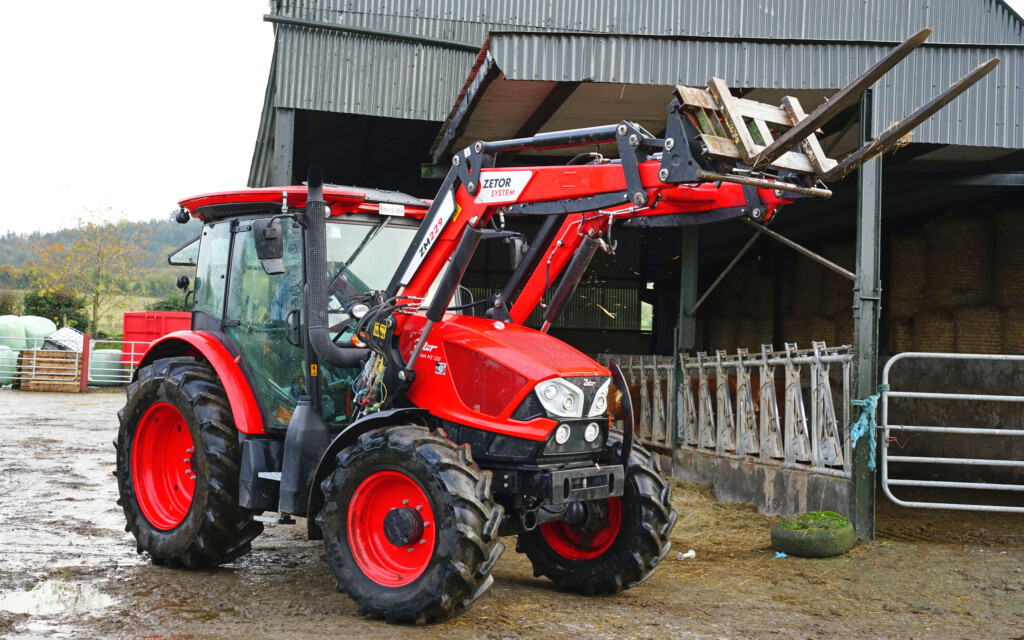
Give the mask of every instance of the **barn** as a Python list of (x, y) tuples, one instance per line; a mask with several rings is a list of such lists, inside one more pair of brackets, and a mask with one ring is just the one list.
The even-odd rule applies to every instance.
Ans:
[[(863, 536), (873, 532), (876, 488), (900, 503), (1023, 511), (1024, 457), (1020, 405), (1009, 401), (1024, 385), (1024, 366), (1010, 356), (1024, 353), (1024, 23), (1002, 0), (708, 0), (576, 0), (561, 2), (398, 0), (274, 0), (265, 19), (274, 29), (275, 47), (249, 178), (250, 187), (297, 183), (309, 165), (320, 164), (330, 182), (396, 190), (432, 198), (456, 153), (476, 140), (505, 139), (629, 120), (663, 135), (666, 107), (674, 85), (705, 87), (712, 77), (721, 78), (737, 97), (773, 104), (790, 95), (810, 112), (908, 36), (930, 27), (930, 39), (824, 129), (819, 137), (828, 155), (839, 159), (883, 132), (985, 60), (999, 57), (999, 67), (945, 109), (925, 121), (895, 150), (832, 186), (831, 199), (797, 202), (766, 227), (739, 220), (706, 226), (616, 229), (617, 254), (599, 256), (553, 334), (627, 373), (643, 439), (673, 459), (674, 476), (713, 483), (721, 498), (755, 502), (764, 512), (785, 513), (824, 507), (850, 514)], [(487, 296), (510, 271), (499, 246), (478, 254), (465, 281), (473, 296)], [(575, 153), (556, 150), (501, 158), (508, 165), (563, 164)], [(872, 398), (880, 403), (878, 439), (856, 402)], [(614, 158), (614, 148), (593, 150)]]

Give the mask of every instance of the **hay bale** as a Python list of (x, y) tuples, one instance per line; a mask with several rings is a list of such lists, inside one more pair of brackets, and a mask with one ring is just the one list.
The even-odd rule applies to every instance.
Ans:
[[(782, 338), (785, 343), (797, 343), (799, 347), (805, 348), (810, 346), (809, 337), (810, 332), (809, 327), (809, 318), (802, 316), (784, 316)], [(783, 344), (778, 346), (782, 348)]]
[(924, 309), (924, 301), (926, 274), (926, 242), (923, 237), (909, 236), (898, 236), (893, 238), (890, 253), (890, 285), (887, 297), (888, 308), (892, 318), (909, 319)]
[(835, 323), (833, 319), (821, 316), (810, 316), (808, 320), (807, 330), (808, 332), (806, 344), (800, 345), (803, 348), (811, 348), (813, 341), (824, 341), (826, 345), (834, 345), (836, 340), (836, 334)]
[(895, 354), (914, 350), (914, 344), (913, 340), (914, 332), (913, 318), (893, 318), (889, 324), (889, 350), (890, 354)]
[(835, 324), (833, 319), (821, 316), (816, 315), (812, 316), (787, 316), (783, 318), (783, 338), (786, 343), (797, 343), (799, 349), (811, 349), (813, 341), (823, 341), (828, 345), (834, 345), (836, 339)]
[(1024, 354), (1024, 307), (1013, 307), (1005, 310), (1003, 317), (1003, 353), (1012, 354)]
[[(827, 316), (834, 316), (842, 311), (850, 310), (852, 306), (852, 294), (853, 282), (832, 270), (823, 267), (821, 295), (821, 312)], [(825, 258), (841, 267), (854, 272), (856, 259), (854, 242), (846, 243), (828, 243), (822, 248), (821, 255)]]
[(941, 311), (927, 311), (916, 314), (913, 319), (913, 336), (912, 343), (913, 351), (932, 352), (955, 352), (955, 344), (954, 319), (951, 312)]
[(716, 317), (712, 318), (707, 346), (710, 354), (717, 350), (722, 350), (733, 351), (736, 345), (736, 322), (733, 318)]
[(1001, 306), (1011, 306), (1020, 305), (1024, 299), (1024, 210), (1001, 212), (996, 217), (996, 248), (994, 284), (996, 302)]
[(755, 270), (746, 280), (740, 307), (741, 315), (761, 318), (773, 316), (774, 296), (773, 281), (770, 277), (758, 274)]
[(823, 278), (827, 269), (803, 255), (796, 257), (792, 267), (795, 271), (792, 314), (805, 316), (818, 315), (821, 311)]
[(970, 307), (958, 309), (954, 314), (956, 351), (962, 353), (971, 353), (992, 354), (1001, 352), (1003, 322), (1002, 313), (997, 307)]
[(836, 346), (847, 345), (852, 345), (854, 341), (854, 320), (852, 310), (847, 310), (833, 315), (833, 321), (835, 333)]
[(995, 227), (988, 217), (965, 217), (956, 214), (935, 219), (924, 226), (927, 244), (926, 271), (926, 291), (930, 307), (945, 309), (987, 304), (992, 298), (995, 257), (994, 258)]

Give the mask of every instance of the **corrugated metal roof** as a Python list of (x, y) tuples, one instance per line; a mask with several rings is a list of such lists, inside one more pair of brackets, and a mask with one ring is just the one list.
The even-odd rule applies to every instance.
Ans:
[[(898, 42), (925, 25), (933, 28), (932, 43), (1024, 44), (1024, 26), (1000, 0), (878, 0), (870, 3), (839, 0), (606, 0), (543, 2), (528, 0), (283, 0), (277, 4), (276, 15), (391, 33), (415, 35), (482, 45), (489, 31), (503, 29), (619, 34), (786, 40), (857, 41)], [(475, 54), (443, 47), (314, 28), (285, 26), (278, 28), (278, 65), (275, 106), (425, 120), (444, 120), (474, 62)], [(725, 58), (749, 66), (748, 77), (756, 77), (759, 70), (769, 68), (773, 62), (735, 55), (737, 44), (714, 42), (698, 47), (708, 59)], [(650, 60), (630, 54), (629, 48), (641, 54), (650, 44), (636, 40), (614, 51), (638, 66), (627, 75), (641, 81), (656, 74), (649, 66), (677, 64), (669, 60)], [(762, 84), (778, 79), (762, 74)]]
[(488, 31), (498, 29), (572, 31), (594, 33), (732, 38), (761, 38), (897, 42), (926, 25), (934, 29), (933, 43), (1011, 44), (1024, 42), (1021, 21), (1001, 0), (714, 0), (566, 0), (543, 2), (533, 0), (289, 0), (280, 3), (282, 15), (403, 33), (413, 33), (482, 44)]
[[(269, 173), (273, 107), (279, 107), (442, 122), (449, 115), (477, 55), (451, 46), (402, 41), (401, 34), (482, 45), (491, 31), (514, 29), (518, 32), (576, 32), (543, 39), (505, 33), (492, 48), (503, 61), (505, 73), (518, 78), (615, 78), (611, 82), (674, 83), (688, 77), (701, 84), (713, 73), (735, 86), (838, 88), (881, 55), (885, 43), (893, 43), (926, 26), (933, 28), (931, 43), (1018, 47), (1024, 44), (1024, 22), (1000, 0), (551, 0), (274, 0), (272, 15), (381, 32), (381, 37), (310, 27), (278, 25), (274, 64), (250, 178), (260, 183)], [(1019, 91), (1024, 65), (1018, 50), (999, 50), (1003, 63), (995, 74), (920, 128), (914, 140), (1024, 148), (1019, 114), (1024, 111)], [(876, 101), (876, 122), (889, 122), (931, 96), (990, 51), (926, 47), (909, 58), (907, 70), (897, 70), (901, 91), (881, 91)], [(583, 35), (639, 35), (643, 38), (588, 38)], [(666, 41), (656, 36), (677, 36)]]
[[(507, 80), (519, 80), (666, 85), (704, 85), (711, 76), (722, 78), (731, 88), (840, 89), (884, 55), (889, 47), (863, 44), (806, 44), (695, 40), (679, 38), (517, 33), (493, 33), (489, 44), (491, 55)], [(914, 142), (1024, 148), (1024, 128), (1020, 121), (1024, 103), (1020, 85), (1024, 79), (1024, 47), (1000, 48), (957, 46), (931, 46), (914, 52), (875, 87), (875, 124), (883, 127), (904, 117), (985, 60), (998, 55), (1003, 60), (999, 67), (959, 99), (921, 125), (914, 135)]]

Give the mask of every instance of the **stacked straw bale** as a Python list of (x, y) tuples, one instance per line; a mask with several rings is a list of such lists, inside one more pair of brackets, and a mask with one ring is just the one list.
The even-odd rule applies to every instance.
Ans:
[(953, 213), (931, 221), (925, 225), (925, 236), (927, 244), (927, 269), (925, 275), (926, 288), (931, 308), (954, 309), (965, 306), (988, 304), (992, 298), (994, 267), (994, 251), (995, 231), (989, 219), (984, 217), (967, 217)]

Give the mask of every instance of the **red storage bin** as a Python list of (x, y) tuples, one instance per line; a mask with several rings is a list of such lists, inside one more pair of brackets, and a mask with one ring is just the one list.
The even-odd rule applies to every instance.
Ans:
[(174, 331), (191, 329), (191, 312), (125, 312), (123, 319), (123, 362), (132, 366), (137, 366), (148, 348), (148, 344)]

